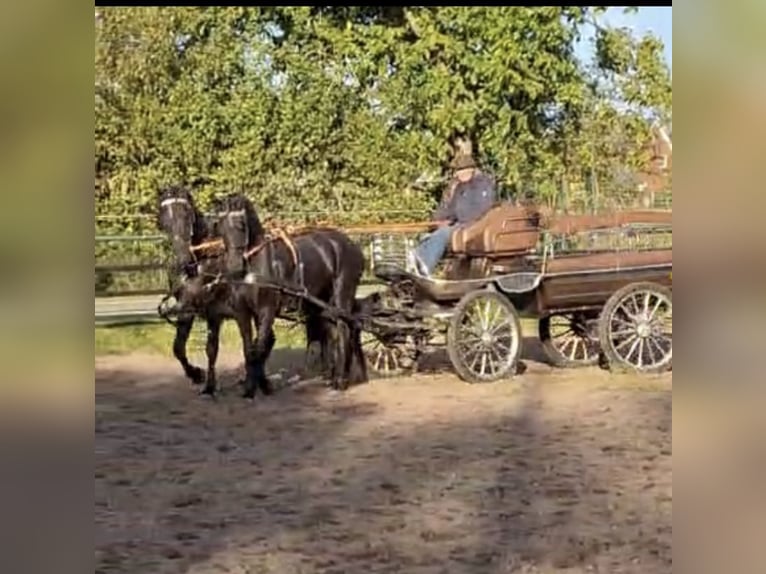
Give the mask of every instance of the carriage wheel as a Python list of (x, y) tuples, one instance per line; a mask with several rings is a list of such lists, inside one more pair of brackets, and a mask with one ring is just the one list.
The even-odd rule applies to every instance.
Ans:
[(597, 317), (591, 317), (586, 313), (577, 312), (575, 313), (559, 313), (541, 318), (538, 326), (539, 338), (549, 360), (557, 367), (581, 367), (594, 365), (598, 363), (600, 348), (598, 337)]
[(373, 338), (364, 345), (364, 352), (367, 362), (368, 371), (375, 376), (381, 378), (390, 378), (407, 375), (413, 372), (417, 366), (418, 352), (414, 345), (409, 343), (387, 345), (375, 338)]
[(672, 297), (670, 289), (654, 283), (642, 282), (628, 285), (614, 293), (603, 308), (599, 322), (599, 337), (601, 346), (610, 364), (644, 373), (657, 373), (666, 371), (672, 368)]
[(464, 380), (471, 383), (492, 382), (514, 375), (521, 352), (522, 344), (522, 336), (520, 319), (514, 306), (508, 298), (498, 292), (487, 290), (473, 291), (463, 297), (456, 307), (452, 317), (447, 335), (447, 349), (450, 360), (457, 374)]

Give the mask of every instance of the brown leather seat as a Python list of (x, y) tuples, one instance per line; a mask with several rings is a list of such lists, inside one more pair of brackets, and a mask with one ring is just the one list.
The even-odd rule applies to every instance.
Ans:
[(461, 227), (451, 234), (451, 253), (481, 256), (506, 255), (521, 255), (536, 248), (539, 237), (539, 230), (540, 212), (536, 209), (531, 207), (515, 206), (509, 203), (503, 203), (495, 206), (479, 219), (472, 223)]

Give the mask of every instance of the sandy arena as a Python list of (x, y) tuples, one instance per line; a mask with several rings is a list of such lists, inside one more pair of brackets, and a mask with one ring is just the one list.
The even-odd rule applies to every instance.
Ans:
[[(240, 399), (235, 386), (237, 355), (221, 357), (219, 374), (225, 392), (217, 402), (198, 398), (173, 359), (144, 355), (99, 358), (96, 362), (96, 573), (372, 574), (615, 573), (661, 574), (672, 572), (672, 482), (671, 445), (672, 375), (642, 377), (610, 374), (599, 369), (561, 370), (527, 359), (528, 372), (515, 380), (487, 385), (467, 385), (448, 372), (420, 374), (406, 379), (380, 380), (336, 394), (318, 382), (302, 382), (251, 404)], [(271, 368), (300, 364), (303, 353), (277, 350)]]

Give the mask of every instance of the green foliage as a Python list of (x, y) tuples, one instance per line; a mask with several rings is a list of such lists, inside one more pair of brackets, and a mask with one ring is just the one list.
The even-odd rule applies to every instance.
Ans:
[(414, 188), (414, 180), (444, 178), (453, 149), (461, 138), (470, 142), (480, 158), (511, 192), (527, 191), (550, 205), (559, 201), (561, 182), (595, 172), (602, 176), (614, 165), (640, 164), (639, 150), (648, 133), (647, 117), (667, 118), (673, 98), (668, 73), (660, 58), (661, 44), (652, 37), (635, 39), (625, 30), (599, 30), (596, 41), (596, 66), (589, 70), (574, 58), (573, 43), (604, 8), (572, 7), (142, 7), (96, 9), (95, 149), (97, 213), (153, 213), (155, 192), (160, 185), (204, 176), (209, 181), (197, 190), (203, 208), (214, 194), (241, 189), (251, 194), (262, 212), (293, 212), (296, 220), (333, 218), (339, 223), (373, 221), (369, 211), (427, 214), (439, 190)]
[[(124, 355), (139, 352), (151, 354), (167, 355), (168, 349), (172, 347), (175, 331), (172, 327), (163, 322), (138, 325), (97, 326), (95, 330), (95, 356)], [(294, 349), (303, 350), (306, 346), (304, 330), (284, 321), (277, 321), (275, 325), (276, 337), (275, 349)], [(204, 364), (205, 358), (206, 325), (203, 320), (196, 320), (187, 345), (187, 352), (192, 362)], [(227, 320), (222, 326), (220, 334), (220, 349), (221, 355), (233, 352), (239, 353), (241, 348), (241, 339), (235, 323)]]

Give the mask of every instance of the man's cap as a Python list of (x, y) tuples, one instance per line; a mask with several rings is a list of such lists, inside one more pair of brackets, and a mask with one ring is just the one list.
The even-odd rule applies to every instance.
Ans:
[(476, 163), (471, 155), (466, 155), (460, 154), (453, 160), (452, 164), (453, 170), (457, 171), (465, 169), (476, 168)]

